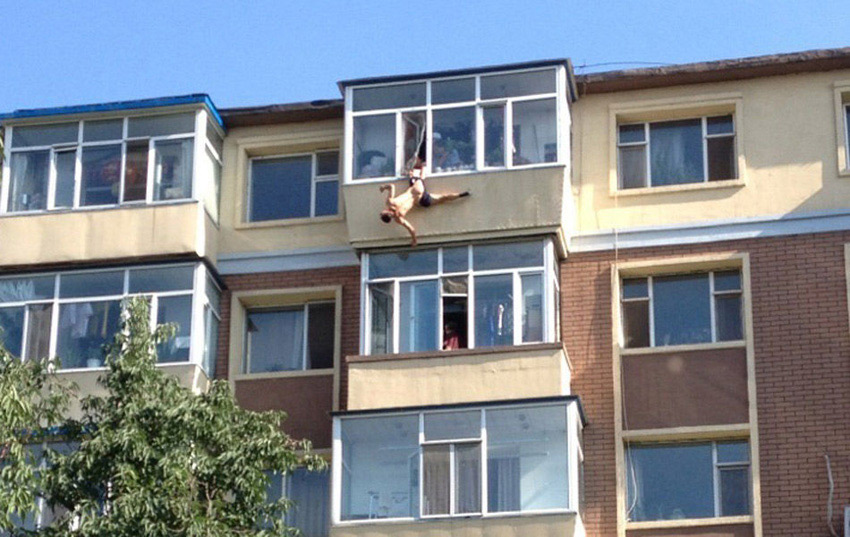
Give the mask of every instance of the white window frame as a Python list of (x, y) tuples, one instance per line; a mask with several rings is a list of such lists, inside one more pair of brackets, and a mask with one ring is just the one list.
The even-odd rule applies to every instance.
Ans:
[[(638, 122), (628, 122), (618, 123), (616, 135), (617, 147), (617, 172), (618, 190), (627, 191), (639, 188), (657, 188), (695, 184), (700, 184), (700, 182), (666, 184), (662, 185), (653, 185), (651, 171), (651, 150), (650, 125), (654, 123), (663, 123), (669, 120), (661, 120)], [(736, 142), (737, 134), (737, 117), (733, 111), (727, 114), (722, 114), (699, 116), (687, 118), (678, 118), (672, 121), (700, 119), (702, 134), (703, 178), (701, 183), (708, 183), (727, 180), (740, 180), (740, 172), (737, 161), (738, 153)], [(733, 138), (733, 160), (735, 168), (735, 177), (710, 181), (708, 166), (708, 140), (718, 138)], [(642, 186), (625, 188), (623, 182), (621, 148), (645, 146), (644, 154), (645, 166), (645, 181)], [(707, 123), (708, 118), (732, 116), (732, 133), (708, 134)], [(644, 140), (636, 142), (620, 142), (620, 127), (642, 125), (644, 129)]]
[[(736, 516), (752, 516), (753, 508), (752, 460), (751, 447), (751, 442), (747, 439), (733, 439), (715, 440), (708, 442), (666, 442), (659, 445), (670, 447), (686, 447), (690, 445), (697, 446), (708, 443), (711, 447), (712, 467), (712, 498), (714, 514), (711, 518), (722, 518)], [(745, 515), (725, 515), (721, 512), (722, 506), (722, 501), (720, 487), (721, 471), (725, 469), (746, 469), (748, 474), (748, 493), (749, 503), (748, 507), (749, 513)], [(738, 443), (736, 442), (746, 443), (749, 455), (747, 461), (719, 462), (718, 453), (718, 444)], [(629, 520), (630, 513), (626, 512), (627, 523), (647, 523), (656, 522), (656, 520), (645, 520), (637, 521)], [(628, 450), (632, 448), (638, 448), (645, 444), (636, 444), (627, 447), (627, 458), (629, 457)]]
[[(0, 214), (18, 214), (23, 215), (40, 214), (53, 211), (90, 210), (125, 206), (171, 204), (199, 199), (203, 151), (207, 146), (221, 165), (221, 156), (208, 140), (206, 130), (213, 122), (208, 120), (211, 116), (206, 109), (193, 107), (117, 116), (93, 117), (72, 122), (64, 122), (58, 119), (42, 123), (20, 124), (19, 127), (55, 125), (65, 123), (74, 123), (78, 125), (76, 141), (49, 145), (12, 148), (16, 125), (6, 127), (6, 140), (3, 169), (3, 179), (0, 188)], [(82, 177), (82, 152), (85, 147), (119, 146), (121, 153), (120, 181), (117, 204), (81, 205)], [(49, 150), (48, 199), (44, 210), (9, 211), (10, 182), (12, 177), (11, 160), (14, 154)], [(190, 140), (194, 140), (193, 149), (193, 158), (188, 197), (172, 200), (153, 200), (156, 177), (156, 143), (164, 141)], [(159, 136), (128, 137), (128, 126), (131, 119), (164, 116), (184, 113), (195, 113), (194, 132)], [(146, 187), (146, 196), (144, 200), (124, 201), (127, 143), (148, 141), (148, 157)], [(75, 181), (73, 207), (55, 208), (56, 175), (55, 154), (59, 152), (76, 150)], [(89, 142), (82, 141), (85, 121), (101, 121), (105, 120), (122, 120), (122, 136), (113, 140)], [(223, 130), (218, 134), (223, 138)]]
[[(331, 485), (332, 490), (331, 509), (332, 525), (336, 526), (405, 521), (466, 518), (470, 517), (487, 518), (541, 514), (577, 513), (580, 502), (579, 466), (582, 461), (580, 432), (583, 426), (576, 399), (556, 401), (526, 401), (475, 406), (471, 405), (455, 408), (366, 413), (350, 416), (334, 416), (333, 421), (333, 445)], [(567, 505), (563, 507), (529, 510), (489, 512), (487, 475), (488, 453), (486, 416), (489, 410), (536, 408), (561, 406), (566, 414), (566, 435), (564, 439), (568, 456), (566, 481), (568, 489)], [(343, 449), (341, 420), (352, 420), (396, 416), (418, 416), (419, 512), (416, 516), (360, 520), (341, 520), (342, 495)], [(480, 488), (481, 512), (431, 515), (422, 514), (424, 509), (423, 494), (424, 488), (423, 447), (428, 445), (469, 444), (478, 443), (481, 450)], [(481, 422), (479, 437), (429, 441), (425, 441), (424, 415), (473, 411), (480, 411)], [(455, 488), (454, 469), (450, 473), (450, 510), (454, 511)], [(455, 461), (452, 448), (451, 464)]]
[(843, 123), (844, 127), (843, 132), (845, 155), (845, 170), (850, 170), (850, 102), (842, 104), (844, 105), (840, 108), (843, 112)]
[[(557, 277), (557, 259), (551, 239), (535, 239), (541, 241), (543, 265), (508, 269), (477, 270), (473, 269), (473, 250), (476, 245), (484, 246), (491, 243), (477, 243), (465, 244), (468, 254), (467, 271), (446, 273), (443, 269), (443, 250), (457, 246), (437, 247), (438, 269), (435, 273), (411, 276), (369, 278), (369, 253), (363, 253), (361, 260), (361, 325), (360, 352), (365, 355), (372, 354), (371, 343), (371, 286), (375, 284), (388, 283), (392, 285), (393, 312), (392, 327), (392, 354), (400, 353), (400, 283), (436, 281), (438, 286), (437, 322), (435, 335), (437, 346), (433, 352), (441, 352), (443, 331), (443, 294), (441, 282), (446, 277), (467, 277), (467, 349), (475, 349), (475, 298), (474, 281), (476, 276), (512, 275), (512, 294), (514, 298), (513, 317), (513, 346), (529, 345), (556, 341), (559, 329), (556, 325), (558, 304), (552, 304)], [(540, 275), (543, 283), (543, 336), (542, 341), (522, 342), (522, 316), (524, 309), (521, 277), (526, 275)], [(535, 242), (519, 240), (512, 242)]]
[[(338, 167), (341, 154), (332, 149), (301, 153), (288, 153), (265, 156), (251, 157), (249, 161), (247, 178), (245, 212), (244, 218), (246, 223), (257, 224), (295, 220), (306, 218), (337, 218), (340, 213), (340, 197), (338, 191), (336, 214), (316, 216), (316, 196), (317, 184), (326, 182), (337, 181), (337, 188), (339, 192), (339, 174), (318, 175), (318, 155), (327, 153), (338, 153)], [(309, 208), (309, 217), (290, 217), (256, 221), (252, 219), (252, 212), (253, 164), (258, 161), (304, 157), (311, 156), (311, 178)]]
[[(309, 352), (309, 335), (310, 317), (309, 310), (312, 305), (335, 305), (335, 300), (315, 300), (299, 304), (271, 307), (253, 307), (245, 308), (243, 335), (244, 346), (242, 360), (242, 375), (260, 375), (272, 373), (285, 373), (299, 371), (330, 371), (334, 368), (308, 368)], [(251, 372), (250, 368), (251, 352), (251, 336), (248, 330), (249, 317), (253, 313), (269, 313), (283, 311), (296, 311), (300, 308), (304, 316), (303, 331), (303, 344), (301, 350), (301, 368), (293, 370), (281, 370), (262, 372)]]
[[(500, 71), (383, 83), (349, 86), (345, 88), (345, 103), (344, 184), (361, 184), (375, 182), (385, 182), (401, 176), (404, 166), (403, 132), (401, 128), (402, 114), (412, 112), (424, 112), (426, 117), (427, 160), (424, 173), (437, 176), (463, 175), (485, 171), (520, 169), (565, 165), (568, 154), (568, 116), (566, 72), (564, 66), (552, 66)], [(512, 115), (514, 103), (555, 98), (555, 115), (557, 156), (556, 161), (517, 165), (513, 164), (513, 128)], [(471, 170), (464, 170), (433, 172), (432, 167), (433, 140), (432, 135), (432, 111), (471, 107), (475, 110), (475, 167)], [(377, 177), (354, 178), (353, 160), (354, 156), (354, 118), (368, 116), (391, 115), (395, 116), (395, 174)], [(481, 78), (501, 75), (531, 73), (543, 71), (555, 71), (556, 90), (552, 92), (514, 97), (481, 99)], [(408, 107), (353, 111), (353, 92), (361, 89), (416, 84), (426, 83), (426, 104)], [(504, 165), (496, 167), (485, 167), (483, 108), (499, 105), (505, 106)], [(438, 104), (431, 104), (431, 88), (433, 82), (442, 82), (463, 79), (475, 79), (475, 100)]]
[[(656, 348), (665, 348), (671, 346), (656, 346), (655, 338), (654, 295), (653, 283), (655, 276), (634, 276), (621, 276), (620, 295), (620, 301), (621, 305), (625, 303), (648, 302), (648, 313), (649, 347), (625, 347), (625, 309), (620, 307), (620, 347), (627, 349)], [(725, 343), (742, 343), (746, 338), (743, 314), (742, 318), (742, 340), (717, 340), (717, 327), (716, 298), (721, 296), (740, 295), (742, 307), (744, 307), (743, 276), (740, 268), (723, 269), (697, 272), (697, 274), (709, 274), (709, 296), (711, 325), (710, 327), (711, 341), (702, 344)], [(716, 291), (715, 286), (715, 273), (737, 271), (741, 280), (741, 286), (738, 290)], [(622, 280), (631, 280), (633, 279), (645, 279), (647, 283), (647, 297), (640, 297), (624, 298)], [(661, 274), (657, 277), (675, 276), (679, 274)]]
[[(49, 276), (53, 278), (53, 298), (1, 303), (0, 309), (24, 307), (24, 315), (21, 360), (27, 361), (27, 333), (30, 305), (48, 304), (52, 307), (50, 333), (49, 356), (56, 356), (61, 306), (74, 303), (118, 301), (135, 296), (151, 297), (151, 329), (156, 328), (158, 311), (158, 300), (162, 298), (192, 296), (189, 357), (186, 361), (160, 363), (161, 366), (193, 364), (203, 365), (203, 354), (206, 336), (203, 324), (204, 308), (208, 306), (215, 316), (220, 320), (220, 315), (206, 292), (205, 282), (210, 280), (214, 289), (220, 293), (220, 289), (205, 266), (199, 263), (177, 263), (175, 264), (162, 264), (42, 273), (8, 275), (11, 279)], [(129, 293), (129, 276), (131, 271), (138, 270), (181, 267), (193, 267), (193, 288), (182, 290)], [(69, 298), (59, 298), (60, 279), (64, 276), (93, 273), (123, 271), (123, 289), (121, 294), (103, 295)], [(102, 366), (90, 368), (60, 368), (60, 372), (90, 371), (104, 369)]]

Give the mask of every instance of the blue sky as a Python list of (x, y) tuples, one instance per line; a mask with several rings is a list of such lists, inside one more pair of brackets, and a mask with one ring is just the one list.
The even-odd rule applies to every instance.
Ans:
[[(539, 59), (570, 57), (576, 66), (624, 61), (678, 63), (812, 49), (850, 46), (850, 15), (846, 1), (822, 0), (815, 2), (696, 1), (520, 0), (425, 0), (420, 2), (380, 0), (265, 0), (186, 2), (178, 0), (117, 1), (0, 1), (0, 44), (0, 110), (79, 104), (200, 92), (209, 93), (219, 107), (245, 106), (339, 97), (335, 82), (341, 79), (467, 67)], [(592, 70), (615, 69), (623, 66), (598, 66)]]

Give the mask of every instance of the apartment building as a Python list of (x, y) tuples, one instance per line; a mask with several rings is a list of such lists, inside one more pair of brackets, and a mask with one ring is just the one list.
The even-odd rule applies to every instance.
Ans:
[[(828, 517), (841, 535), (843, 506), (850, 502), (850, 363), (848, 265), (850, 257), (850, 48), (576, 76), (568, 59), (343, 81), (339, 100), (218, 110), (206, 94), (17, 112), (2, 115), (5, 148), (0, 207), (0, 323), (4, 345), (23, 359), (50, 354), (63, 358), (62, 373), (90, 391), (102, 362), (100, 347), (115, 330), (123, 296), (151, 296), (153, 322), (178, 322), (178, 337), (160, 349), (161, 366), (198, 391), (213, 378), (227, 379), (245, 408), (287, 410), (286, 431), (309, 440), (330, 462), (330, 471), (273, 477), (270, 494), (286, 494), (297, 502), (289, 521), (309, 536), (574, 536), (605, 537), (829, 535)], [(410, 212), (420, 243), (412, 249), (406, 230), (378, 219), (385, 198), (380, 185), (406, 189), (405, 167), (425, 147), (427, 189), (435, 193), (469, 190), (470, 197)]]

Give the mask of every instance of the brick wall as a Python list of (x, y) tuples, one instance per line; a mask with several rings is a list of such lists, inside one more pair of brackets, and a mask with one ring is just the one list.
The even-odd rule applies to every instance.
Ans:
[[(843, 244), (850, 241), (850, 233), (841, 232), (713, 243), (701, 245), (622, 250), (617, 254), (620, 261), (731, 251), (750, 253), (755, 352), (764, 536), (829, 536), (825, 520), (828, 488), (824, 454), (831, 456), (836, 489), (834, 524), (841, 535), (844, 504), (850, 504), (850, 347)], [(563, 337), (575, 369), (572, 388), (582, 399), (590, 423), (585, 432), (586, 511), (585, 522), (590, 537), (616, 536), (616, 523), (613, 374), (612, 367), (610, 266), (614, 259), (613, 251), (571, 255), (561, 266)]]
[[(227, 378), (228, 366), (230, 310), (232, 292), (269, 289), (330, 286), (342, 285), (341, 340), (341, 367), (345, 367), (345, 356), (359, 354), (360, 271), (358, 266), (351, 266), (303, 271), (290, 271), (224, 276), (224, 282), (227, 288), (222, 295), (222, 321), (219, 335), (216, 374), (217, 378)], [(346, 377), (344, 369), (341, 373), (341, 384), (340, 404), (344, 405), (347, 393)]]

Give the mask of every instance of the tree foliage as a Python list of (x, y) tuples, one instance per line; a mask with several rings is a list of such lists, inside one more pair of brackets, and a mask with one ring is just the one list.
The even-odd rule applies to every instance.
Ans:
[[(200, 394), (180, 385), (177, 378), (156, 367), (156, 345), (173, 336), (173, 326), (161, 326), (151, 333), (149, 322), (149, 306), (143, 298), (128, 301), (121, 328), (106, 356), (107, 372), (99, 379), (105, 393), (83, 397), (81, 417), (63, 420), (59, 425), (63, 440), (75, 444), (75, 450), (46, 452), (47, 463), (37, 480), (21, 473), (21, 483), (35, 483), (30, 489), (40, 494), (59, 516), (51, 526), (39, 529), (36, 534), (50, 536), (175, 536), (290, 535), (282, 520), (289, 501), (266, 503), (267, 471), (285, 473), (302, 464), (310, 469), (323, 468), (324, 462), (310, 452), (309, 442), (293, 440), (279, 428), (286, 415), (281, 412), (252, 412), (239, 407), (226, 381), (213, 381), (208, 389)], [(7, 514), (33, 496), (18, 494), (17, 503), (0, 504)], [(62, 400), (46, 399), (48, 414), (62, 405)], [(25, 417), (18, 421), (17, 431), (32, 423)]]

